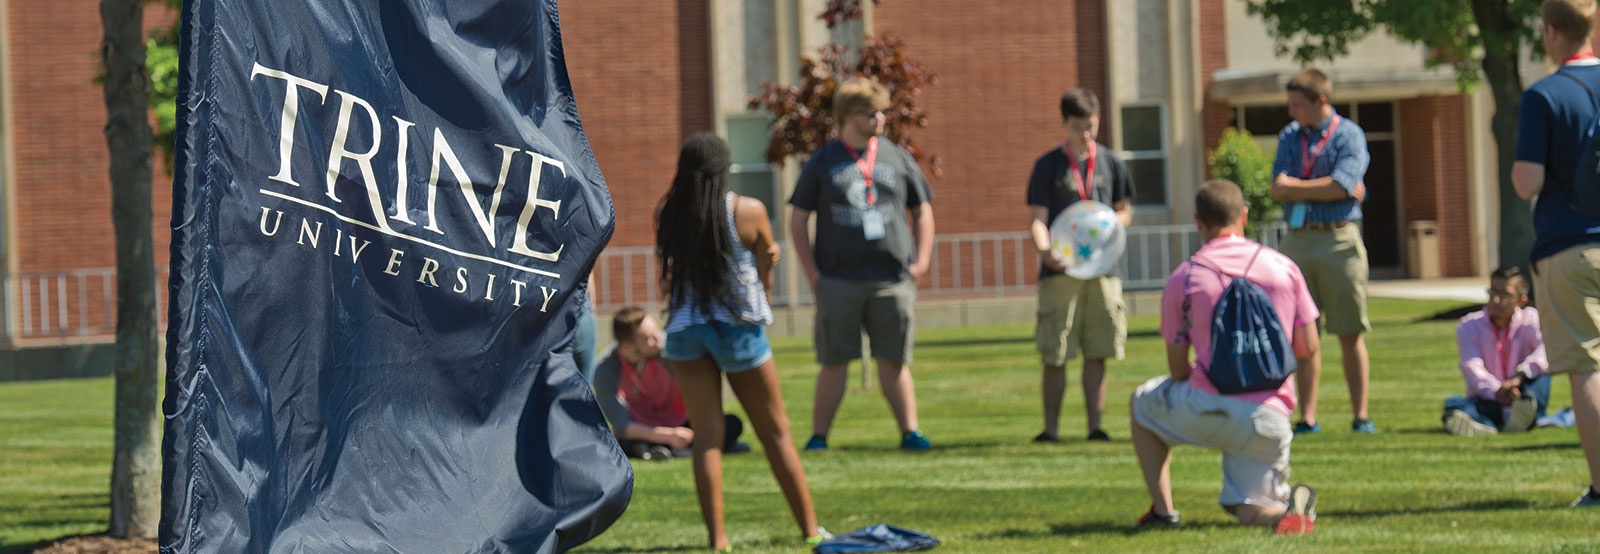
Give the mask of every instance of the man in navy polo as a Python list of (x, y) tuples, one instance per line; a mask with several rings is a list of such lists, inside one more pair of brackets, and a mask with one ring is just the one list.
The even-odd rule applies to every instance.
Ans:
[[(1314, 68), (1305, 68), (1292, 77), (1286, 87), (1288, 110), (1294, 120), (1280, 132), (1271, 188), (1271, 198), (1283, 203), (1290, 230), (1279, 246), (1301, 269), (1321, 315), (1320, 326), (1339, 337), (1353, 412), (1352, 430), (1359, 433), (1377, 432), (1367, 410), (1369, 363), (1363, 334), (1370, 331), (1366, 298), (1369, 264), (1359, 225), (1362, 218), (1361, 203), (1365, 196), (1363, 181), (1370, 159), (1363, 130), (1355, 123), (1337, 114), (1329, 102), (1332, 86), (1328, 76)], [(1302, 418), (1293, 431), (1297, 433), (1320, 431), (1316, 411), (1321, 362), (1318, 355), (1296, 373)]]

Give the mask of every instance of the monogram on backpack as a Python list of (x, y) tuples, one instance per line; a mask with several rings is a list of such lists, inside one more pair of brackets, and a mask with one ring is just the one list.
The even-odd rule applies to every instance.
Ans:
[(1298, 369), (1290, 339), (1278, 319), (1276, 309), (1269, 295), (1258, 285), (1247, 278), (1247, 274), (1264, 247), (1258, 246), (1242, 274), (1234, 277), (1196, 255), (1190, 258), (1185, 274), (1185, 291), (1180, 336), (1188, 339), (1192, 326), (1190, 319), (1191, 300), (1188, 291), (1191, 274), (1196, 265), (1210, 270), (1226, 285), (1214, 308), (1211, 324), (1211, 354), (1205, 375), (1221, 394), (1230, 395), (1279, 389)]
[(1596, 117), (1588, 125), (1581, 136), (1582, 148), (1576, 172), (1568, 183), (1568, 198), (1571, 205), (1587, 219), (1600, 219), (1600, 99), (1590, 87), (1575, 75), (1562, 71), (1556, 73), (1571, 79), (1586, 91), (1596, 108)]

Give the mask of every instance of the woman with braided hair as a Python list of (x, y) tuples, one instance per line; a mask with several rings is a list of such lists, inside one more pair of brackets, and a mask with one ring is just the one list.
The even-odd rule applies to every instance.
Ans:
[(773, 320), (766, 289), (781, 251), (774, 239), (765, 205), (757, 199), (742, 197), (726, 190), (730, 157), (727, 145), (714, 134), (702, 133), (687, 138), (681, 150), (676, 174), (657, 215), (657, 255), (661, 265), (661, 284), (670, 301), (664, 355), (671, 363), (697, 437), (693, 444), (693, 465), (698, 499), (713, 550), (730, 550), (723, 519), (721, 462), (724, 428), (721, 390), (723, 374), (744, 408), (806, 542), (819, 542), (825, 532), (818, 528), (803, 469), (792, 438), (765, 329)]

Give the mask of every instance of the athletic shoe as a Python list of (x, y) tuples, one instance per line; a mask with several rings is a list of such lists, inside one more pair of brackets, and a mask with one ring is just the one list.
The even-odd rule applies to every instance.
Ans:
[(1158, 515), (1154, 513), (1153, 505), (1132, 527), (1137, 530), (1164, 529), (1175, 529), (1181, 526), (1180, 516), (1177, 511), (1164, 515)]
[(922, 451), (926, 451), (931, 449), (932, 445), (920, 430), (915, 430), (904, 433), (899, 447), (903, 450)]
[(1304, 433), (1316, 433), (1320, 431), (1320, 423), (1308, 423), (1303, 420), (1297, 423), (1296, 423), (1293, 429), (1293, 434), (1298, 435)]
[(804, 447), (804, 451), (821, 451), (828, 450), (829, 446), (825, 436), (819, 435), (812, 435)]
[(833, 535), (824, 528), (820, 526), (817, 527), (818, 534), (814, 536), (804, 538), (804, 542), (810, 545), (815, 546), (828, 539), (833, 538)]
[(649, 461), (665, 461), (673, 458), (673, 451), (668, 447), (664, 445), (655, 445), (650, 447), (640, 455), (641, 459)]
[(1584, 491), (1584, 493), (1569, 506), (1575, 508), (1585, 507), (1589, 508), (1600, 507), (1600, 496), (1598, 496), (1592, 487)]
[(1523, 395), (1512, 403), (1510, 416), (1503, 427), (1505, 433), (1520, 433), (1531, 429), (1537, 417), (1537, 400), (1529, 395)]
[(1059, 443), (1060, 441), (1059, 437), (1044, 432), (1042, 432), (1031, 440), (1035, 443)]
[(731, 454), (746, 453), (751, 451), (752, 447), (748, 442), (742, 441), (737, 441), (733, 444), (724, 450), (726, 453)]
[(1091, 441), (1101, 441), (1108, 442), (1112, 439), (1103, 430), (1095, 429), (1089, 433), (1086, 440)]
[(1315, 489), (1303, 484), (1296, 484), (1291, 491), (1288, 512), (1276, 527), (1275, 534), (1284, 535), (1291, 535), (1308, 534), (1314, 531), (1316, 493)]
[(1494, 435), (1499, 432), (1493, 427), (1480, 423), (1461, 410), (1449, 410), (1443, 419), (1444, 428), (1451, 434), (1457, 436), (1481, 436)]
[(1376, 434), (1376, 428), (1374, 422), (1368, 418), (1360, 418), (1352, 421), (1351, 430), (1356, 433), (1367, 434)]

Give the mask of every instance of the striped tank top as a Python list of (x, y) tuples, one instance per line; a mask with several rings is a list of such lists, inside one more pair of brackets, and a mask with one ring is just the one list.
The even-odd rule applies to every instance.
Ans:
[(731, 311), (720, 303), (712, 303), (708, 314), (695, 306), (694, 291), (690, 290), (681, 298), (671, 298), (667, 327), (664, 332), (671, 333), (693, 326), (717, 322), (742, 325), (770, 325), (773, 321), (772, 311), (765, 295), (765, 289), (758, 276), (754, 254), (739, 241), (735, 218), (735, 194), (729, 191), (725, 197), (726, 229), (732, 243), (732, 255), (728, 260), (728, 273), (735, 311)]

